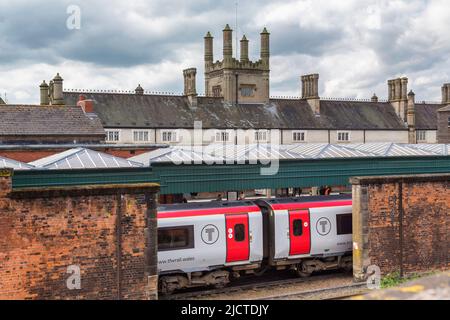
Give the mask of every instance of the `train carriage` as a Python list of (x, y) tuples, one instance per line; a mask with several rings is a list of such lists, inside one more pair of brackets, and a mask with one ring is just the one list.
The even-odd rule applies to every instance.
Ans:
[(237, 278), (242, 274), (254, 273), (261, 274), (266, 270), (273, 268), (280, 269), (293, 269), (301, 276), (307, 276), (315, 271), (339, 268), (351, 268), (352, 235), (351, 196), (309, 197), (226, 202), (216, 201), (204, 203), (193, 203), (162, 206), (158, 208), (158, 270), (160, 277), (160, 290), (166, 294), (178, 289), (205, 285), (225, 286), (230, 280), (230, 276)]
[(259, 207), (253, 202), (239, 201), (241, 202), (217, 202), (184, 204), (163, 206), (158, 208), (158, 269), (164, 291), (169, 291), (183, 287), (209, 285), (222, 286), (229, 282), (229, 273), (244, 270), (250, 270), (259, 268), (263, 259), (262, 222), (262, 215)]

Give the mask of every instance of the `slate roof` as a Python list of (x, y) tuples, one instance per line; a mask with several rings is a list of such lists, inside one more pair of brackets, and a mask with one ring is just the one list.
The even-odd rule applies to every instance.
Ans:
[[(183, 96), (157, 95), (144, 95), (113, 93), (82, 93), (88, 99), (94, 100), (94, 111), (100, 118), (105, 128), (192, 128), (195, 121), (201, 120), (204, 129), (212, 128), (273, 129), (341, 129), (362, 130), (366, 129), (375, 130), (407, 130), (406, 126), (396, 114), (392, 106), (388, 103), (380, 103), (349, 101), (333, 101), (321, 100), (320, 118), (314, 114), (305, 100), (271, 99), (269, 104), (243, 104), (236, 106), (229, 106), (222, 104), (222, 98), (198, 97), (198, 107), (193, 111), (189, 106), (188, 99)], [(437, 125), (433, 115), (433, 110), (437, 105), (420, 105), (416, 118), (421, 128), (437, 129)], [(65, 92), (64, 97), (67, 104), (76, 104), (81, 93), (76, 92)]]
[(78, 136), (103, 136), (105, 133), (100, 120), (96, 115), (89, 114), (89, 116), (84, 113), (80, 107), (72, 106), (51, 106), (29, 105), (0, 105), (0, 135), (51, 135), (55, 135), (59, 136), (63, 135)]
[(100, 168), (116, 168), (139, 167), (143, 166), (139, 163), (118, 157), (97, 151), (84, 148), (75, 148), (31, 162), (29, 164), (39, 168), (52, 169), (77, 169)]
[(437, 111), (444, 106), (441, 104), (426, 104), (416, 103), (415, 107), (416, 115), (416, 129), (421, 130), (437, 130)]

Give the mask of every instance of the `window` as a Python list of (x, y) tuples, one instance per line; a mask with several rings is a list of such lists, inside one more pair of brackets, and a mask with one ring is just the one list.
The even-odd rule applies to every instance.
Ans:
[(212, 92), (214, 97), (221, 97), (221, 86), (213, 86), (212, 88)]
[(246, 97), (252, 97), (254, 94), (254, 86), (243, 86), (240, 88), (241, 96)]
[(260, 142), (266, 142), (267, 140), (267, 131), (263, 130), (259, 131), (255, 131), (255, 141)]
[(338, 214), (337, 216), (336, 214), (337, 226), (337, 235), (343, 235), (352, 234), (352, 214)]
[(450, 117), (448, 117), (448, 127), (450, 127)]
[(304, 142), (306, 139), (306, 132), (302, 131), (297, 131), (293, 132), (293, 141), (296, 142)]
[(106, 131), (106, 141), (109, 142), (118, 142), (120, 139), (120, 132), (118, 131)]
[(173, 227), (163, 228), (158, 228), (158, 251), (165, 251), (174, 250), (187, 249), (194, 248), (194, 235), (193, 231), (194, 227), (192, 226)]
[(245, 240), (245, 225), (243, 224), (236, 224), (234, 228), (235, 240), (237, 242), (241, 242)]
[(230, 138), (229, 132), (223, 131), (218, 131), (220, 132), (216, 132), (216, 142), (228, 142)]
[(303, 227), (303, 221), (300, 219), (298, 219), (293, 221), (293, 232), (294, 236), (300, 236), (302, 235)]
[(426, 131), (417, 131), (417, 141), (426, 141)]
[(138, 142), (148, 142), (149, 140), (149, 132), (147, 131), (133, 131), (133, 141)]
[(176, 142), (177, 140), (177, 132), (175, 131), (163, 131), (162, 134), (162, 141), (165, 142)]
[(338, 141), (343, 142), (351, 141), (350, 140), (350, 133), (348, 132), (338, 132)]

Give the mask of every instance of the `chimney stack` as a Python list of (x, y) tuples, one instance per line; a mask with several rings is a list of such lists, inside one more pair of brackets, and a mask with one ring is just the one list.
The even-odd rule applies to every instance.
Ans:
[(388, 81), (388, 100), (391, 104), (395, 110), (397, 114), (403, 121), (407, 122), (406, 116), (408, 100), (407, 89), (408, 82), (408, 78), (405, 77), (401, 78), (393, 79)]
[(225, 66), (230, 67), (231, 67), (232, 61), (232, 55), (233, 51), (232, 44), (232, 30), (227, 23), (223, 31), (223, 56), (224, 60), (223, 61)]
[(411, 90), (408, 95), (407, 116), (407, 122), (408, 126), (409, 134), (408, 140), (410, 144), (414, 144), (417, 143), (416, 134), (415, 113), (415, 95), (413, 91)]
[(388, 81), (388, 98), (389, 102), (402, 101), (408, 101), (407, 92), (408, 78), (404, 77), (405, 78), (399, 78), (391, 80)]
[(270, 34), (267, 30), (265, 26), (264, 28), (260, 35), (261, 37), (261, 46), (260, 57), (263, 64), (266, 68), (268, 71), (270, 67), (269, 61), (270, 57), (270, 43), (269, 38)]
[(442, 88), (442, 104), (450, 104), (450, 83), (446, 83), (448, 84), (444, 84)]
[(248, 45), (249, 41), (247, 39), (245, 35), (244, 35), (242, 39), (240, 41), (240, 61), (243, 62), (247, 62), (249, 61), (248, 50)]
[(196, 68), (191, 68), (183, 70), (184, 82), (184, 95), (188, 97), (191, 108), (196, 108), (197, 106), (197, 102), (196, 81)]
[(319, 97), (318, 90), (318, 86), (319, 74), (313, 74), (309, 75), (305, 75), (301, 77), (302, 85), (302, 99), (311, 99), (309, 98), (318, 99)]
[(40, 86), (40, 105), (49, 105), (49, 86), (44, 79)]
[(209, 30), (204, 38), (204, 54), (205, 66), (205, 70), (207, 70), (213, 63), (213, 38)]
[(77, 102), (77, 106), (81, 107), (84, 113), (93, 113), (94, 111), (94, 101), (90, 99), (85, 99), (87, 98), (83, 95), (80, 95), (79, 97), (79, 101)]
[(52, 81), (51, 90), (51, 104), (54, 105), (64, 105), (63, 90), (63, 80), (59, 74), (58, 72), (57, 74)]
[(319, 74), (311, 74), (309, 75), (305, 75), (301, 77), (302, 85), (302, 99), (306, 99), (312, 110), (316, 115), (320, 114), (320, 98), (318, 92), (318, 86)]

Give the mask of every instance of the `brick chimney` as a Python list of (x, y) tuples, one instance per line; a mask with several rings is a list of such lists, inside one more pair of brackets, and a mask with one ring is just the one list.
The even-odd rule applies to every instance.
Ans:
[(91, 99), (85, 99), (87, 98), (83, 95), (80, 95), (79, 97), (79, 101), (77, 102), (77, 106), (81, 107), (84, 113), (93, 113), (94, 111), (94, 101)]

